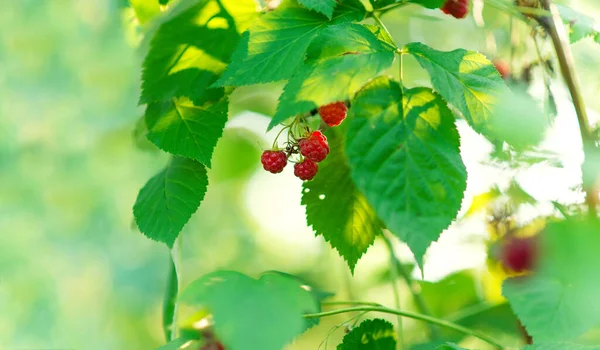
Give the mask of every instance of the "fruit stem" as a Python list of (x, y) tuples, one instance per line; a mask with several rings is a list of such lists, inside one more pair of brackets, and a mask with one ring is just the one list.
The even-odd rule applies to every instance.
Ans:
[[(542, 8), (550, 12), (551, 16), (539, 18), (540, 23), (545, 23), (555, 49), (563, 77), (566, 83), (572, 98), (578, 120), (580, 132), (582, 138), (584, 157), (589, 160), (590, 154), (590, 150), (594, 148), (594, 139), (591, 126), (590, 126), (585, 105), (581, 91), (580, 85), (574, 67), (574, 60), (568, 38), (557, 8), (550, 0), (541, 0)], [(594, 183), (588, 184), (584, 183), (584, 188), (586, 195), (586, 201), (588, 205), (589, 214), (594, 217), (598, 216), (596, 207), (598, 200), (596, 191), (594, 189)], [(586, 178), (585, 169), (582, 169), (584, 173), (584, 182)], [(585, 160), (582, 166), (585, 167)]]
[[(415, 304), (420, 313), (428, 316), (432, 315), (431, 311), (420, 291), (420, 286), (416, 283), (397, 257), (394, 252), (393, 246), (390, 239), (386, 235), (384, 231), (381, 236), (383, 239), (390, 252), (390, 256), (392, 260), (392, 265), (400, 274), (404, 280), (413, 298)], [(430, 324), (428, 324), (432, 339), (436, 339), (439, 338), (439, 332), (438, 328)]]
[(397, 315), (418, 320), (448, 328), (464, 334), (478, 338), (492, 345), (498, 349), (504, 349), (504, 347), (495, 340), (487, 335), (479, 332), (442, 319), (437, 318), (421, 314), (384, 307), (378, 306), (361, 306), (359, 307), (353, 307), (340, 309), (324, 312), (309, 314), (305, 314), (303, 318), (320, 318), (339, 314), (365, 311), (370, 312), (378, 312)]

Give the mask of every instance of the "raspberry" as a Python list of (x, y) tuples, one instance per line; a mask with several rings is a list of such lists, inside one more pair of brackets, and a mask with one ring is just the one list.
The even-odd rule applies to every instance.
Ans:
[(468, 0), (447, 0), (441, 8), (441, 9), (445, 14), (449, 14), (458, 19), (465, 18), (468, 13)]
[(532, 270), (536, 262), (537, 252), (537, 243), (536, 238), (511, 238), (504, 242), (502, 246), (501, 259), (502, 264), (508, 269), (517, 273), (524, 272), (528, 270)]
[(225, 349), (224, 345), (220, 342), (216, 342), (216, 343), (211, 342), (204, 345), (200, 350), (225, 350)]
[(264, 151), (261, 157), (261, 162), (264, 169), (274, 174), (282, 172), (287, 163), (287, 154), (283, 151), (278, 151), (268, 150)]
[(301, 179), (305, 181), (312, 180), (316, 174), (318, 170), (318, 165), (314, 162), (309, 159), (305, 159), (301, 162), (294, 165), (294, 175)]
[(503, 79), (507, 79), (510, 75), (510, 68), (508, 64), (504, 61), (502, 60), (494, 60), (493, 63), (495, 67), (502, 77)]
[(346, 117), (347, 113), (347, 108), (345, 102), (335, 102), (321, 107), (317, 110), (326, 124), (332, 127), (340, 125)]
[(309, 136), (311, 137), (301, 139), (298, 144), (301, 154), (305, 157), (309, 159), (314, 162), (319, 162), (325, 159), (329, 152), (330, 151), (326, 137), (319, 131), (315, 131)]

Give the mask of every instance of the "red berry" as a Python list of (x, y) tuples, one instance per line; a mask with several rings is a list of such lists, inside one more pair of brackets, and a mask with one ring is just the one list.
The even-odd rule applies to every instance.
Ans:
[(533, 269), (536, 262), (537, 254), (537, 240), (533, 237), (528, 238), (510, 238), (503, 243), (501, 253), (501, 262), (507, 269), (518, 273)]
[(268, 150), (264, 151), (261, 157), (261, 162), (264, 169), (272, 173), (278, 173), (282, 172), (287, 163), (287, 154), (283, 151), (278, 151)]
[(321, 106), (318, 110), (324, 122), (331, 127), (340, 125), (346, 117), (347, 113), (347, 108), (345, 102), (336, 102), (323, 106)]
[(503, 79), (507, 79), (510, 75), (510, 68), (506, 61), (500, 60), (494, 60), (493, 63), (497, 70), (499, 72)]
[(213, 342), (205, 344), (200, 350), (225, 350), (225, 349), (224, 345), (220, 342), (216, 341), (218, 342)]
[(314, 162), (309, 159), (305, 159), (301, 162), (294, 165), (294, 175), (301, 179), (305, 181), (312, 180), (316, 174), (318, 170), (318, 165)]
[(468, 11), (468, 4), (469, 0), (447, 0), (441, 8), (442, 11), (446, 14), (452, 15), (454, 17), (459, 19), (467, 17)]
[(301, 154), (305, 157), (309, 159), (314, 162), (320, 162), (326, 158), (330, 151), (326, 137), (319, 131), (315, 131), (307, 138), (301, 139), (298, 143)]

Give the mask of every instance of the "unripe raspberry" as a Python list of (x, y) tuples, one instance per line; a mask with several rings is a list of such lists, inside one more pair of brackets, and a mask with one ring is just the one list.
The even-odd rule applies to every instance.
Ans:
[(505, 268), (511, 271), (519, 273), (534, 269), (537, 258), (537, 241), (536, 237), (522, 238), (515, 238), (513, 237), (504, 242), (501, 249), (501, 261)]
[(314, 162), (309, 159), (305, 159), (301, 162), (294, 165), (294, 175), (301, 179), (305, 181), (312, 180), (318, 171), (318, 165)]
[(320, 115), (324, 122), (331, 127), (340, 125), (346, 117), (347, 113), (347, 107), (345, 102), (335, 102), (330, 104), (323, 106), (318, 109)]
[(264, 151), (261, 157), (261, 162), (264, 169), (272, 173), (278, 173), (282, 172), (287, 163), (287, 156), (285, 152), (281, 151), (268, 150)]
[(319, 131), (315, 131), (307, 138), (301, 139), (298, 143), (301, 154), (305, 157), (309, 159), (314, 162), (320, 162), (326, 158), (330, 151), (326, 137)]
[(468, 6), (469, 0), (447, 0), (441, 8), (441, 9), (445, 14), (449, 14), (458, 19), (461, 19), (466, 17), (468, 13)]

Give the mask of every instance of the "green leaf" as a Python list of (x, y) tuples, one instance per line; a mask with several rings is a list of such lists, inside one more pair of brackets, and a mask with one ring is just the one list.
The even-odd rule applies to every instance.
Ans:
[(374, 211), (370, 206), (365, 198), (355, 186), (350, 177), (350, 171), (343, 148), (344, 141), (342, 136), (331, 130), (327, 134), (331, 152), (325, 160), (319, 164), (319, 172), (313, 181), (303, 183), (302, 204), (306, 206), (307, 223), (314, 229), (317, 235), (322, 235), (327, 242), (346, 260), (352, 273), (357, 262), (372, 244), (380, 230), (379, 222)]
[(444, 344), (440, 346), (436, 347), (436, 350), (468, 350), (468, 349), (458, 346), (457, 344), (448, 342), (449, 343)]
[(227, 99), (225, 98), (215, 104), (208, 103), (202, 106), (195, 106), (190, 101), (183, 98), (175, 101), (170, 101), (149, 104), (146, 111), (145, 119), (149, 130), (147, 136), (150, 141), (161, 149), (173, 154), (190, 158), (197, 160), (210, 168), (212, 154), (218, 140), (221, 136), (227, 119)]
[(330, 19), (332, 18), (334, 10), (337, 4), (337, 0), (298, 0), (302, 5), (307, 8), (323, 14)]
[(162, 5), (166, 5), (171, 1), (169, 0), (159, 0), (159, 3)]
[[(166, 101), (176, 97), (186, 97), (197, 104), (220, 99), (224, 93), (222, 88), (207, 88), (216, 81), (225, 68), (233, 49), (240, 39), (240, 33), (246, 22), (255, 12), (256, 4), (251, 0), (199, 0), (195, 5), (174, 14), (158, 28), (150, 44), (150, 48), (143, 65), (141, 104)], [(235, 19), (228, 9), (235, 6)]]
[(307, 63), (300, 68), (299, 72), (290, 79), (281, 96), (277, 111), (269, 126), (271, 128), (294, 115), (310, 111), (320, 106), (334, 102), (347, 100), (368, 81), (390, 67), (394, 60), (394, 47), (380, 40), (368, 29), (362, 25), (349, 23), (326, 28), (315, 38), (308, 50), (308, 56)]
[[(423, 298), (433, 314), (438, 317), (445, 317), (466, 307), (476, 304), (479, 300), (477, 286), (472, 274), (467, 271), (461, 271), (450, 275), (437, 282), (421, 282), (421, 290)], [(444, 298), (440, 298), (440, 295), (444, 295)]]
[[(446, 0), (408, 0), (405, 2), (410, 3), (417, 4), (430, 9), (439, 9), (444, 4)], [(376, 9), (382, 8), (396, 3), (404, 2), (400, 0), (372, 0), (373, 6)]]
[(480, 53), (459, 49), (449, 52), (438, 51), (420, 43), (409, 43), (404, 48), (415, 57), (419, 64), (429, 72), (434, 89), (447, 101), (459, 110), (474, 130), (486, 136), (490, 137), (490, 126), (489, 120), (498, 102), (499, 96), (508, 88), (492, 63)]
[(400, 237), (411, 249), (418, 263), (422, 267), (424, 253), (431, 243), (439, 238), (441, 232), (449, 226), (459, 210), (466, 186), (466, 170), (459, 153), (459, 137), (452, 114), (442, 99), (429, 89), (419, 88), (403, 91), (398, 83), (383, 77), (371, 82), (357, 94), (350, 112), (346, 149), (354, 183), (365, 195), (389, 230)]
[(285, 2), (276, 10), (263, 15), (250, 29), (237, 46), (232, 58), (231, 63), (221, 78), (213, 86), (237, 86), (271, 82), (290, 78), (298, 69), (304, 59), (307, 48), (315, 36), (324, 28), (330, 24), (361, 20), (365, 17), (364, 7), (358, 3), (358, 8), (354, 0), (343, 2), (335, 12), (331, 21), (325, 16), (300, 6), (294, 1), (289, 0)]
[(308, 313), (318, 312), (320, 306), (312, 293), (296, 279), (277, 273), (262, 274), (259, 281), (237, 272), (227, 271), (219, 271), (208, 274), (193, 282), (184, 290), (181, 296), (181, 301), (188, 304), (207, 308), (213, 315), (215, 333), (227, 348), (242, 350), (254, 350), (259, 343), (262, 350), (280, 350), (306, 329), (306, 324), (303, 314)]
[(596, 23), (594, 19), (571, 8), (566, 6), (557, 4), (558, 9), (563, 21), (569, 30), (570, 42), (575, 43), (584, 38), (588, 37), (592, 37), (595, 41), (600, 43), (600, 28)]
[(396, 346), (395, 334), (393, 325), (389, 322), (382, 319), (364, 320), (358, 327), (354, 328), (351, 332), (344, 336), (342, 343), (338, 345), (337, 350), (394, 350)]
[(541, 238), (538, 266), (534, 275), (506, 280), (503, 286), (503, 293), (508, 299), (514, 311), (536, 342), (559, 342), (572, 340), (594, 327), (600, 326), (600, 306), (597, 301), (597, 294), (600, 287), (600, 276), (597, 272), (597, 268), (600, 264), (600, 257), (597, 253), (597, 248), (600, 244), (600, 225), (597, 221), (572, 219), (562, 222), (549, 224)]
[(155, 0), (128, 0), (135, 13), (137, 19), (138, 19), (139, 23), (143, 25), (161, 13), (159, 3)]
[(566, 349), (573, 350), (600, 350), (600, 346), (586, 345), (582, 345), (573, 343), (563, 342), (558, 343), (543, 343), (528, 345), (523, 350), (562, 350)]
[(163, 326), (163, 330), (165, 337), (167, 341), (171, 339), (173, 328), (174, 315), (176, 310), (176, 302), (178, 291), (178, 277), (176, 267), (174, 262), (171, 257), (170, 261), (169, 272), (167, 284), (163, 300), (163, 312), (162, 316)]
[(202, 164), (190, 159), (178, 157), (174, 157), (166, 168), (152, 178), (148, 182), (140, 191), (133, 209), (136, 222), (141, 232), (149, 238), (166, 244), (171, 248), (183, 227), (198, 208), (205, 194), (208, 184), (206, 169)]

